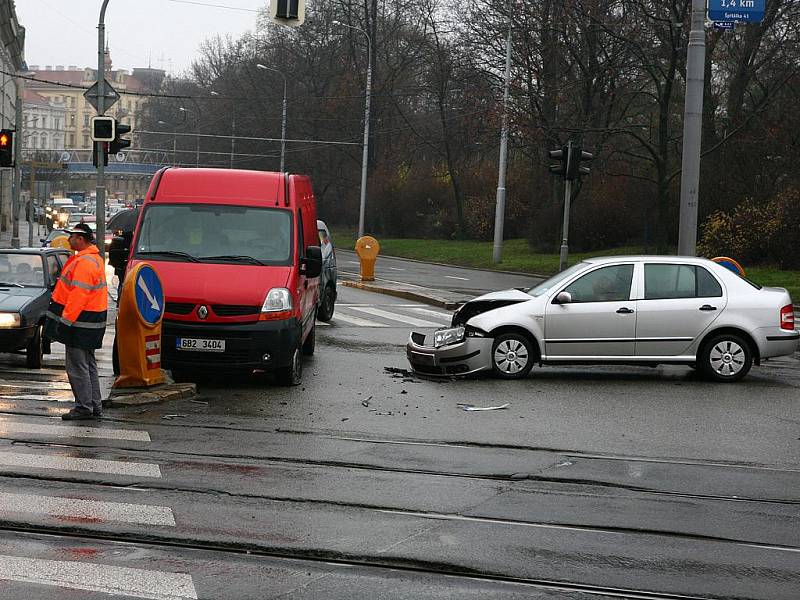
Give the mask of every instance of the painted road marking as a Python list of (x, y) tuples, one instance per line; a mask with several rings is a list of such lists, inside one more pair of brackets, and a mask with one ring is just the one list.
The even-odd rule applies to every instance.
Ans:
[(102, 439), (149, 442), (152, 440), (147, 431), (116, 429), (93, 427), (78, 427), (66, 425), (45, 425), (11, 421), (5, 418), (0, 417), (0, 436), (5, 437), (5, 433), (27, 433), (57, 436)]
[(449, 313), (445, 313), (431, 310), (423, 308), (410, 307), (412, 311), (422, 314), (436, 318), (441, 320), (446, 323), (450, 323), (452, 319), (452, 315)]
[(4, 467), (18, 467), (38, 469), (49, 469), (69, 471), (79, 471), (145, 477), (161, 478), (161, 472), (159, 466), (155, 464), (68, 457), (0, 451), (0, 470)]
[(64, 517), (78, 521), (105, 521), (166, 526), (176, 526), (173, 511), (169, 507), (57, 497), (29, 494), (0, 493), (0, 515), (8, 512), (15, 513), (42, 514), (57, 517)]
[(367, 327), (389, 327), (388, 325), (381, 323), (343, 314), (339, 311), (333, 316), (333, 322), (343, 321), (343, 322), (358, 326)]
[(453, 276), (444, 276), (445, 278), (456, 279), (456, 280), (469, 281), (469, 280), (470, 279), (461, 277)]
[(395, 313), (371, 307), (353, 307), (350, 309), (363, 312), (391, 320), (397, 321), (419, 327), (432, 327), (436, 328), (440, 327), (440, 323), (437, 323)]
[(197, 600), (197, 594), (190, 575), (181, 573), (166, 573), (157, 571), (73, 561), (59, 561), (0, 555), (0, 578), (12, 581), (104, 593), (116, 596), (127, 596), (151, 600)]
[(401, 271), (405, 271), (405, 269), (404, 268), (390, 267), (391, 270)]

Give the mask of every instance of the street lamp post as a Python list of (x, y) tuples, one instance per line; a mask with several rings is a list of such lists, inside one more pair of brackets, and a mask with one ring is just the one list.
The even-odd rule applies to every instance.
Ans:
[[(196, 154), (196, 167), (199, 167), (200, 150), (199, 125), (200, 116), (198, 107), (198, 113), (195, 120)], [(187, 109), (182, 106), (178, 109), (185, 114), (187, 113)]]
[(272, 71), (280, 74), (284, 81), (283, 92), (282, 119), (281, 136), (280, 172), (284, 172), (285, 158), (286, 123), (287, 115), (287, 81), (285, 75), (277, 69), (259, 63), (255, 66), (259, 69)]
[(367, 31), (362, 28), (343, 23), (335, 19), (332, 24), (342, 26), (362, 32), (366, 37), (368, 41), (368, 61), (365, 96), (366, 95), (364, 125), (362, 163), (360, 202), (358, 236), (360, 237), (364, 236), (365, 222), (366, 189), (367, 183), (368, 153), (371, 94), (372, 66), (372, 41)]

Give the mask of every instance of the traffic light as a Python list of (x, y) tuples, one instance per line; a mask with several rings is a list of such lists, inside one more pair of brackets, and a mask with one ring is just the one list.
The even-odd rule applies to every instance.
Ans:
[(112, 154), (116, 154), (121, 151), (131, 146), (131, 140), (120, 137), (131, 131), (131, 126), (123, 123), (117, 123), (116, 125), (115, 138), (109, 143), (108, 152)]
[(548, 152), (550, 158), (554, 160), (559, 161), (558, 164), (552, 164), (548, 167), (550, 172), (559, 175), (563, 177), (566, 173), (567, 162), (569, 151), (567, 145), (558, 150), (552, 150)]
[(13, 130), (3, 129), (0, 132), (0, 167), (14, 167), (13, 152)]
[(100, 145), (103, 158), (103, 162), (104, 166), (108, 165), (109, 142), (96, 142), (92, 154), (93, 160), (93, 164), (96, 168), (98, 165), (98, 158), (96, 148)]
[(109, 116), (94, 116), (91, 121), (91, 139), (95, 142), (109, 142), (115, 139), (115, 129), (116, 122), (114, 118)]
[(591, 153), (583, 151), (580, 146), (571, 146), (566, 171), (565, 179), (572, 180), (578, 179), (583, 175), (590, 174), (590, 167), (580, 164), (584, 161), (591, 161), (593, 157)]

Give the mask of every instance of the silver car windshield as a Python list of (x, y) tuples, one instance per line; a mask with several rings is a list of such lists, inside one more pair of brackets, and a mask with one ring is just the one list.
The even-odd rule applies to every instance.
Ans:
[(526, 290), (526, 293), (534, 297), (538, 297), (546, 293), (550, 290), (576, 273), (584, 269), (588, 266), (588, 263), (582, 262), (576, 264), (557, 274), (543, 281), (536, 286)]
[(227, 205), (192, 204), (153, 204), (146, 209), (135, 247), (135, 256), (143, 258), (160, 254), (158, 260), (199, 260), (203, 262), (230, 262), (234, 260), (247, 261), (253, 264), (287, 265), (292, 263), (292, 213), (288, 210)]

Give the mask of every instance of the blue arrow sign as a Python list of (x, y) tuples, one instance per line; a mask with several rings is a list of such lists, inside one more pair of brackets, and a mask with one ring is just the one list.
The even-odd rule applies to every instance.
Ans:
[(708, 0), (708, 15), (710, 20), (715, 21), (732, 21), (759, 22), (763, 19), (765, 12), (765, 0)]
[(137, 272), (135, 284), (135, 294), (137, 310), (145, 322), (152, 325), (158, 322), (161, 318), (164, 308), (164, 298), (162, 285), (155, 271), (148, 265), (143, 265)]

